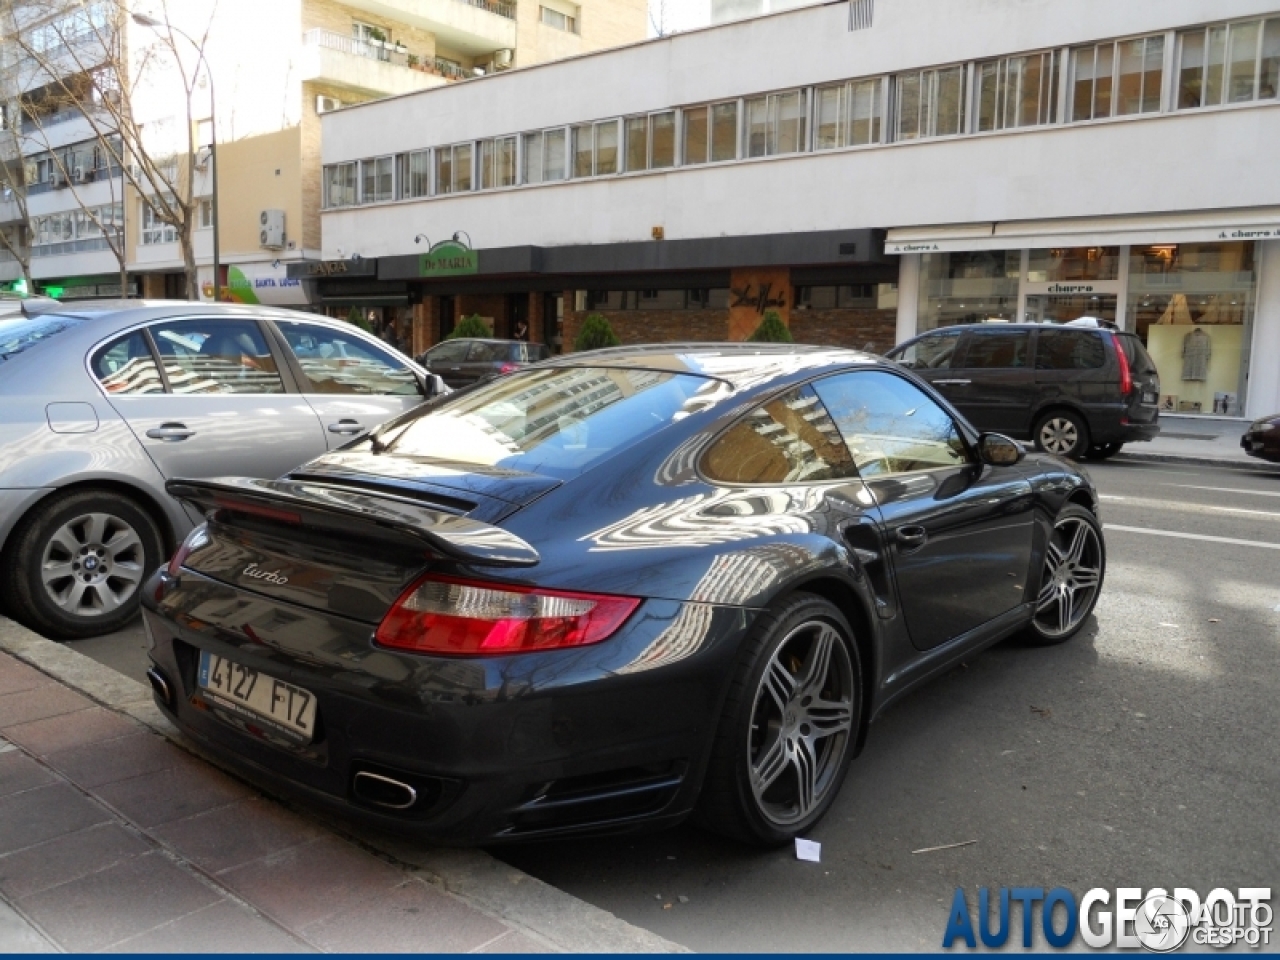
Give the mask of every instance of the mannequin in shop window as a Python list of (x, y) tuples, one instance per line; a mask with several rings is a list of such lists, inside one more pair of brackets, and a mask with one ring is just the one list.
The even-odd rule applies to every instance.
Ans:
[(1197, 327), (1183, 337), (1182, 348), (1182, 381), (1207, 381), (1207, 370), (1212, 352), (1212, 340), (1205, 331)]

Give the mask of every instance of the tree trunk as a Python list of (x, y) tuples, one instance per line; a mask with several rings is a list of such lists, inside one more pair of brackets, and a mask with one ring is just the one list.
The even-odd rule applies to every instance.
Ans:
[(189, 213), (179, 231), (179, 237), (183, 255), (186, 293), (188, 301), (199, 301), (198, 273), (194, 253), (191, 217)]

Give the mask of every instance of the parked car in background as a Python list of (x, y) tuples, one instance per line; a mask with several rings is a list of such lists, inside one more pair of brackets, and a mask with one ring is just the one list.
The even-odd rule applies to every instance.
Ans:
[(418, 357), (418, 362), (433, 374), (439, 376), (452, 388), (467, 386), (487, 377), (509, 373), (523, 366), (546, 359), (551, 355), (546, 345), (515, 340), (458, 338), (441, 342)]
[(1127, 442), (1152, 440), (1159, 433), (1158, 410), (1160, 383), (1156, 368), (1137, 335), (1099, 326), (1095, 325), (1002, 324), (955, 326), (932, 331), (897, 346), (886, 354), (931, 383), (978, 428), (1033, 441), (1040, 450), (1075, 459), (1111, 457)]
[(1249, 427), (1241, 438), (1241, 447), (1250, 455), (1267, 461), (1280, 463), (1280, 413), (1256, 419)]
[(775, 845), (807, 834), (828, 810), (873, 721), (909, 690), (1017, 631), (1033, 644), (1058, 644), (1080, 632), (1102, 589), (1106, 556), (1094, 487), (1080, 469), (964, 423), (912, 373), (864, 353), (790, 345), (718, 343), (606, 349), (550, 361), (422, 406), (279, 480), (172, 480), (169, 490), (209, 516), (143, 590), (156, 701), (183, 731), (212, 751), (312, 801), (372, 817), (388, 830), (471, 844), (670, 825), (694, 813), (705, 826), (748, 842)]
[(112, 301), (63, 304), (48, 299), (0, 304), (0, 599), (9, 615), (47, 635), (68, 639), (116, 630), (137, 614), (139, 586), (198, 520), (163, 491), (166, 479), (239, 473), (273, 478), (448, 389), (409, 359), (347, 323), (284, 310), (177, 302)]

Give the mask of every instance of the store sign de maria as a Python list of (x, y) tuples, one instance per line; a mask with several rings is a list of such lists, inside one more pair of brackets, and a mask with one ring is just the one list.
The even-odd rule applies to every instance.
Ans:
[(470, 275), (478, 273), (478, 252), (468, 247), (464, 242), (449, 240), (435, 244), (428, 252), (419, 255), (418, 276), (428, 278)]

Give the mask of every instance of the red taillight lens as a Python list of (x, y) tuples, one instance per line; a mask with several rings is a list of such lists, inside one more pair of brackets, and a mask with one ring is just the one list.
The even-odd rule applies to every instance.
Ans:
[(169, 560), (167, 567), (168, 576), (176, 577), (189, 556), (194, 550), (204, 545), (208, 540), (208, 535), (204, 525), (200, 525), (191, 531)]
[(518, 363), (506, 362), (500, 365), (499, 372), (502, 374), (507, 374), (513, 372), (519, 368)]
[(601, 642), (615, 632), (640, 603), (637, 598), (537, 589), (427, 576), (416, 582), (398, 599), (376, 630), (375, 641), (380, 645), (400, 650), (450, 655), (481, 656), (581, 646)]
[(1111, 334), (1119, 365), (1120, 375), (1120, 388), (1122, 396), (1130, 394), (1133, 388), (1133, 383), (1129, 361), (1118, 334)]

